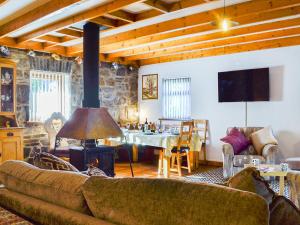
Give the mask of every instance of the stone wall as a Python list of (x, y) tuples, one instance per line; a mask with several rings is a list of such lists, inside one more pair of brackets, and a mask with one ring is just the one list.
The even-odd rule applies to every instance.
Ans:
[[(138, 71), (136, 68), (130, 68), (119, 64), (117, 69), (113, 68), (110, 63), (100, 63), (100, 98), (101, 106), (108, 108), (110, 113), (115, 119), (117, 121), (124, 123), (131, 121), (137, 121), (137, 114), (127, 113), (137, 111), (138, 95), (137, 97)], [(47, 134), (42, 124), (40, 123), (28, 122), (29, 116), (29, 101), (30, 83), (29, 76), (31, 67), (32, 68), (35, 61), (52, 62), (52, 59), (49, 54), (40, 53), (33, 59), (27, 55), (26, 51), (14, 49), (11, 49), (11, 54), (9, 58), (17, 62), (17, 117), (20, 126), (24, 126), (26, 128), (24, 132), (25, 140), (25, 145), (27, 148), (27, 152), (33, 145), (40, 144), (47, 146), (48, 140)], [(82, 69), (83, 65), (79, 65), (67, 58), (63, 58), (61, 64), (65, 65), (65, 61), (71, 62), (71, 99), (72, 97), (71, 106), (72, 111), (81, 106), (83, 95), (83, 78)], [(43, 68), (52, 68), (48, 65)]]
[[(137, 94), (138, 76), (138, 70), (135, 68), (130, 68), (126, 66), (122, 65), (118, 65), (118, 69), (114, 69), (110, 63), (101, 62), (100, 67), (100, 94), (99, 92), (100, 100), (100, 105), (107, 108), (116, 121), (123, 123), (130, 122), (137, 122), (138, 119), (136, 115), (128, 114), (128, 111), (137, 111), (138, 93)], [(72, 73), (72, 110), (76, 109), (81, 103), (83, 98), (83, 86), (82, 65), (77, 65), (75, 64)]]

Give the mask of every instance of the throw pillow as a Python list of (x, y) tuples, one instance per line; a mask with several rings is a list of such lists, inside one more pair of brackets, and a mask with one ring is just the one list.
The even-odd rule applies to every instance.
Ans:
[(68, 162), (61, 159), (51, 154), (45, 152), (41, 152), (36, 154), (33, 161), (33, 165), (42, 169), (55, 170), (62, 170), (69, 171), (78, 172), (80, 171), (73, 166), (73, 165)]
[(269, 207), (270, 209), (270, 225), (300, 225), (300, 212), (297, 208), (291, 201), (286, 198), (282, 196), (275, 196), (273, 200)]
[(268, 144), (278, 144), (278, 143), (272, 132), (272, 130), (270, 127), (266, 127), (262, 129), (252, 133), (250, 136), (250, 138), (255, 148), (255, 149), (259, 155), (262, 155), (262, 151), (264, 146)]
[(274, 196), (275, 196), (275, 192), (270, 188), (268, 183), (265, 181), (263, 177), (261, 177), (259, 171), (257, 170), (253, 167), (247, 167), (238, 173), (228, 180), (227, 184), (229, 187), (241, 190), (255, 193), (263, 197), (269, 204), (271, 203)]
[(221, 141), (222, 141), (231, 145), (232, 145), (234, 152), (235, 156), (236, 155), (240, 153), (248, 147), (250, 143), (248, 139), (244, 136), (244, 134), (240, 132), (237, 128), (233, 128), (227, 136), (221, 139)]
[(88, 170), (83, 172), (85, 174), (89, 176), (96, 176), (106, 178), (110, 178), (105, 174), (106, 173), (97, 167), (89, 165), (88, 168)]

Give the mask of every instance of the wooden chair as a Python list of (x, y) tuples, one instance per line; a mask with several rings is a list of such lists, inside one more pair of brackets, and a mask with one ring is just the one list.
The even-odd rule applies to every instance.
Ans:
[[(179, 173), (177, 175), (182, 176), (181, 168), (188, 169), (189, 174), (190, 172), (191, 174), (191, 163), (190, 154), (189, 154), (192, 136), (193, 133), (194, 123), (193, 121), (185, 121), (181, 123), (180, 132), (177, 145), (172, 149), (171, 164), (171, 171), (175, 171)], [(187, 158), (187, 167), (185, 167), (181, 165), (181, 161), (184, 156), (188, 157)]]
[[(200, 141), (202, 142), (201, 151), (203, 151), (203, 158), (204, 164), (207, 164), (207, 158), (206, 145), (208, 129), (207, 130), (208, 124), (208, 120), (198, 119), (200, 120), (194, 120), (194, 126), (193, 130), (195, 134), (196, 132), (200, 137)], [(199, 164), (199, 154), (197, 155), (198, 157), (195, 157), (195, 161), (194, 163), (197, 167)]]

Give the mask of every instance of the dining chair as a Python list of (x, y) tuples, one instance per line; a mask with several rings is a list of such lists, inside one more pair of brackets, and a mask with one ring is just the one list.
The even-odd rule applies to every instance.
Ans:
[[(200, 138), (201, 143), (202, 141), (201, 151), (203, 151), (203, 160), (205, 165), (207, 163), (207, 159), (206, 144), (208, 133), (208, 120), (201, 119), (197, 119), (195, 120), (194, 121), (194, 127), (193, 129), (194, 133), (198, 134)], [(195, 165), (197, 165), (198, 167), (199, 161), (199, 152), (198, 157), (195, 157), (196, 163), (195, 161)]]
[[(189, 154), (192, 136), (193, 133), (194, 123), (193, 121), (184, 121), (182, 122), (181, 122), (179, 138), (178, 139), (177, 146), (174, 146), (172, 150), (171, 149), (172, 154), (171, 159), (171, 171), (179, 172), (178, 173), (179, 176), (183, 176), (182, 175), (181, 169), (187, 169), (190, 174), (191, 172), (191, 163), (190, 154)], [(187, 158), (187, 167), (183, 166), (182, 165), (182, 157), (183, 157), (186, 156)]]

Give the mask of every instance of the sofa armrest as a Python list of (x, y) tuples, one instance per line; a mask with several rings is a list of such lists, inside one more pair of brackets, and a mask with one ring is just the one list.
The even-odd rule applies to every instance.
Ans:
[(266, 159), (266, 163), (270, 163), (271, 164), (275, 163), (276, 154), (279, 152), (279, 148), (278, 145), (270, 144), (266, 144), (268, 145), (265, 145), (262, 151), (262, 156)]
[(234, 151), (232, 145), (228, 143), (223, 143), (222, 147), (222, 151), (224, 155), (232, 155), (233, 156), (234, 155)]
[(233, 175), (233, 163), (234, 153), (232, 145), (228, 144), (229, 143), (225, 143), (222, 145), (223, 165), (223, 177), (227, 179)]
[(293, 203), (299, 208), (300, 208), (300, 171), (292, 171), (287, 173), (287, 179), (290, 185), (290, 198)]

